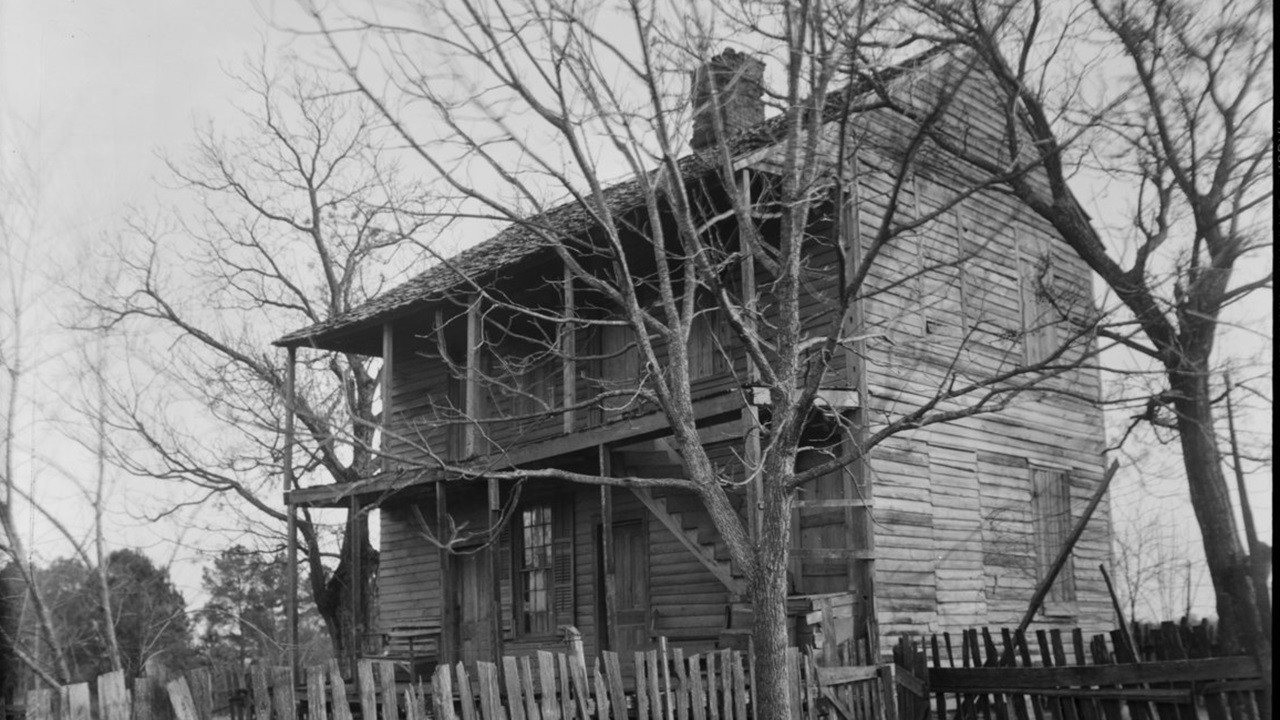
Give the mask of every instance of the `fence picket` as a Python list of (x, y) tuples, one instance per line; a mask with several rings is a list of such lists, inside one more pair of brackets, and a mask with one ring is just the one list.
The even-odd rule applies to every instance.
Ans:
[(503, 712), (497, 674), (497, 666), (493, 663), (479, 660), (476, 665), (481, 714), (484, 720), (505, 720)]
[(601, 661), (597, 660), (593, 669), (592, 680), (594, 686), (595, 700), (595, 707), (596, 717), (600, 720), (607, 720), (610, 716), (610, 704), (604, 678), (601, 669)]
[(180, 677), (168, 683), (166, 687), (176, 720), (199, 720), (197, 713), (186, 678)]
[(398, 720), (399, 716), (398, 694), (396, 689), (395, 664), (387, 660), (378, 660), (375, 664), (380, 687), (382, 714), (383, 720)]
[(519, 660), (519, 679), (525, 702), (525, 712), (528, 720), (542, 720), (537, 701), (533, 680), (530, 656), (521, 656)]
[(561, 720), (560, 709), (556, 701), (555, 660), (550, 652), (538, 650), (536, 654), (541, 694), (542, 720)]
[(200, 720), (211, 720), (213, 713), (213, 692), (212, 675), (210, 669), (206, 667), (193, 669), (186, 673), (186, 677), (193, 702)]
[(588, 685), (587, 672), (584, 656), (581, 652), (581, 647), (579, 644), (572, 653), (568, 654), (567, 658), (574, 697), (576, 701), (578, 716), (584, 720), (590, 720), (592, 715), (591, 706), (590, 689)]
[(619, 657), (616, 652), (604, 651), (602, 655), (611, 702), (616, 720), (626, 720), (628, 716), (628, 706), (624, 690), (624, 686)]
[(506, 656), (502, 658), (503, 664), (503, 678), (507, 694), (507, 707), (510, 720), (526, 720), (524, 703), (525, 699), (520, 686), (517, 659), (511, 656)]
[(250, 676), (253, 700), (254, 720), (271, 720), (271, 703), (266, 666), (256, 662), (250, 669)]
[(674, 665), (676, 676), (675, 701), (676, 717), (680, 720), (689, 720), (690, 703), (688, 673), (682, 648), (674, 648), (672, 652), (672, 661)]
[[(740, 720), (748, 720), (747, 707), (747, 691), (741, 652), (733, 651), (731, 655), (733, 682), (734, 707), (736, 716)], [(751, 712), (755, 712), (756, 704), (752, 703)]]
[(708, 701), (708, 720), (719, 720), (719, 686), (717, 680), (716, 667), (717, 653), (713, 652), (708, 652), (705, 659), (706, 663), (706, 682)]
[(124, 671), (118, 670), (97, 677), (97, 683), (100, 711), (98, 716), (99, 720), (130, 720), (128, 691), (125, 686)]
[(648, 687), (648, 679), (644, 652), (637, 650), (634, 654), (635, 694), (637, 706), (637, 720), (650, 720), (650, 707)]
[(325, 685), (326, 669), (324, 665), (311, 666), (306, 670), (307, 712), (309, 720), (328, 720), (328, 710), (326, 700)]
[(345, 682), (341, 674), (337, 660), (329, 660), (328, 671), (332, 706), (331, 707), (331, 720), (353, 720)]
[(695, 653), (688, 658), (688, 672), (690, 695), (690, 700), (693, 720), (706, 720), (707, 701), (706, 694), (704, 690), (702, 668), (702, 655)]
[(650, 717), (654, 720), (663, 720), (663, 702), (660, 687), (661, 678), (658, 666), (658, 655), (656, 650), (649, 650), (645, 655), (647, 667), (646, 668), (648, 684), (647, 688), (650, 696)]
[[(434, 671), (432, 681), (432, 704), (435, 720), (457, 720), (454, 706), (452, 680), (450, 669), (447, 663), (439, 663)], [(411, 698), (408, 693), (413, 692), (411, 687), (406, 696), (406, 720), (425, 720), (417, 716), (418, 698)]]
[(272, 692), (276, 712), (277, 720), (295, 720), (297, 707), (295, 689), (291, 679), (291, 673), (289, 668), (279, 667), (273, 669), (272, 678), (273, 687)]
[(465, 665), (460, 660), (455, 667), (461, 713), (463, 720), (477, 720), (478, 716), (475, 703), (475, 697)]

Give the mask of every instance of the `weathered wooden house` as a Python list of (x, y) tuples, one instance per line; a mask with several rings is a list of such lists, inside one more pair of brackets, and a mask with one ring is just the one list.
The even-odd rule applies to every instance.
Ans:
[[(393, 651), (433, 659), (467, 659), (525, 652), (557, 641), (560, 626), (575, 626), (588, 650), (645, 648), (661, 635), (694, 647), (733, 642), (750, 610), (742, 605), (743, 584), (706, 512), (693, 496), (673, 491), (609, 488), (538, 475), (544, 468), (641, 477), (681, 474), (681, 459), (667, 440), (668, 419), (628, 392), (645, 379), (626, 325), (607, 323), (610, 310), (581, 283), (567, 282), (562, 261), (519, 223), (341, 317), (291, 333), (276, 344), (382, 357), (385, 474), (356, 484), (309, 487), (287, 494), (290, 504), (379, 510), (381, 544), (375, 628)], [(890, 635), (1016, 622), (1081, 506), (1102, 479), (1103, 436), (1097, 371), (1085, 367), (1057, 372), (1001, 411), (899, 434), (878, 445), (870, 457), (803, 488), (797, 505), (789, 581), (798, 635), (813, 596), (851, 592), (860, 631)], [(854, 252), (882, 219), (900, 174), (899, 213), (907, 219), (938, 217), (882, 249), (865, 296), (854, 310), (857, 332), (829, 366), (818, 405), (865, 428), (939, 394), (939, 386), (1053, 358), (1090, 306), (1089, 273), (1042, 222), (1007, 193), (977, 192), (956, 198), (963, 174), (941, 156), (922, 153), (903, 175), (904, 123), (885, 111), (859, 117), (848, 230), (832, 238), (830, 212), (813, 214), (815, 279), (804, 295), (815, 324), (829, 317), (823, 253), (842, 242)], [(743, 482), (741, 462), (766, 404), (726, 323), (708, 309), (687, 349), (701, 442), (732, 482)], [(720, 61), (737, 63), (721, 100), (735, 166), (766, 208), (779, 119), (764, 119), (759, 62), (727, 54)], [(1110, 609), (1097, 566), (1110, 558), (1110, 521), (1105, 505), (1094, 518), (1046, 602), (1041, 621), (1088, 626), (1110, 623)], [(954, 81), (955, 58), (936, 53), (883, 76), (889, 90), (925, 96)], [(1000, 122), (975, 92), (954, 97), (948, 131), (972, 144), (1000, 138)], [(648, 212), (634, 179), (604, 190), (610, 210), (638, 246), (645, 246)], [(710, 132), (699, 115), (693, 151), (679, 167), (714, 215), (719, 177), (695, 150)], [(595, 220), (577, 203), (566, 203), (531, 220), (590, 246)], [(511, 308), (551, 308), (584, 319), (581, 328), (551, 329)], [(811, 440), (814, 463), (847, 441), (816, 419)], [(455, 468), (525, 472), (528, 479), (476, 480)], [(743, 483), (738, 511), (751, 513), (749, 483)], [(776, 230), (762, 209), (761, 236)], [(734, 281), (749, 292), (752, 269)]]

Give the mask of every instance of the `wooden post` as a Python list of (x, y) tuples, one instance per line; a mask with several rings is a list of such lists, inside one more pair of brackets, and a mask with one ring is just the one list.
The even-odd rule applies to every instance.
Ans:
[[(744, 427), (744, 466), (751, 477), (747, 490), (750, 509), (748, 513), (748, 530), (751, 538), (759, 537), (763, 511), (760, 499), (762, 495), (760, 470), (761, 450), (758, 406), (748, 401), (742, 409), (741, 422)], [(754, 256), (754, 248), (750, 247), (747, 234), (740, 232), (741, 270), (743, 305), (742, 309), (743, 323), (748, 335), (753, 335), (756, 327), (757, 297)], [(744, 169), (741, 174), (739, 191), (745, 199), (748, 206), (748, 218), (740, 218), (739, 222), (751, 222), (751, 184), (750, 172)], [(746, 360), (746, 376), (748, 386), (754, 386), (761, 374), (749, 355)]]
[[(618, 645), (616, 603), (616, 559), (614, 553), (612, 488), (608, 485), (601, 485), (600, 490), (602, 528), (601, 546), (606, 619), (605, 623), (606, 631), (605, 641), (607, 649), (616, 651)], [(612, 472), (609, 446), (602, 445), (598, 447), (599, 459), (599, 471), (602, 477), (610, 477)]]
[(479, 384), (480, 380), (479, 362), (482, 334), (481, 297), (476, 297), (466, 311), (466, 355), (465, 359), (466, 375), (464, 408), (469, 420), (465, 428), (462, 458), (470, 458), (476, 456), (479, 450), (479, 428), (478, 423), (482, 415), (480, 408), (481, 400)]
[(1232, 398), (1233, 387), (1229, 373), (1224, 376), (1229, 439), (1231, 448), (1234, 474), (1236, 479), (1250, 559), (1250, 567), (1262, 630), (1266, 636), (1270, 636), (1272, 631), (1272, 617), (1271, 598), (1267, 588), (1267, 577), (1270, 572), (1269, 554), (1265, 553), (1259, 539), (1250, 502), (1248, 497), (1244, 471), (1242, 465), (1234, 419), (1234, 410)]
[(577, 376), (576, 353), (576, 326), (573, 320), (576, 316), (576, 304), (573, 275), (566, 263), (563, 274), (565, 324), (561, 327), (560, 344), (563, 371), (562, 410), (563, 432), (567, 435), (573, 432), (577, 413), (572, 409), (576, 402), (576, 384)]
[(502, 613), (501, 594), (498, 590), (501, 586), (501, 575), (498, 555), (501, 550), (497, 541), (497, 526), (500, 520), (502, 506), (499, 482), (491, 477), (487, 482), (488, 506), (488, 527), (493, 535), (486, 551), (489, 575), (493, 589), (490, 593), (491, 614), (490, 631), (494, 663), (499, 662), (503, 654)]
[[(846, 568), (848, 587), (855, 599), (852, 619), (854, 631), (852, 639), (856, 641), (860, 630), (866, 628), (871, 660), (878, 658), (881, 652), (875, 612), (874, 560), (875, 552), (875, 536), (870, 515), (874, 490), (871, 476), (869, 459), (865, 454), (843, 473), (842, 489), (846, 500), (862, 499), (862, 506), (850, 506), (845, 509), (846, 543), (849, 548), (864, 548), (868, 552), (864, 558), (848, 557)], [(845, 361), (847, 378), (854, 386), (859, 406), (852, 419), (855, 425), (852, 450), (861, 453), (865, 452), (869, 431), (867, 419), (869, 400), (866, 360), (867, 348), (861, 329), (864, 323), (863, 306), (856, 298), (851, 298), (846, 309), (847, 329), (853, 339), (846, 341)], [(849, 192), (842, 193), (843, 201), (840, 211), (840, 242), (846, 249), (848, 264), (843, 281), (847, 284), (853, 281), (864, 258), (859, 225), (858, 166), (855, 158), (851, 165)]]
[[(455, 659), (454, 653), (456, 642), (456, 624), (453, 570), (450, 553), (443, 547), (437, 549), (440, 578), (441, 606), (441, 632), (438, 651), (440, 665), (451, 664)], [(447, 540), (444, 535), (449, 519), (447, 502), (446, 483), (443, 477), (435, 482), (437, 535), (442, 542)]]
[[(297, 506), (290, 501), (287, 505), (286, 572), (286, 608), (287, 640), (289, 649), (291, 680), (296, 682), (300, 666), (300, 655), (298, 627), (298, 587)], [(291, 346), (287, 350), (285, 401), (286, 403), (283, 458), (284, 490), (286, 494), (294, 489), (295, 482), (293, 460), (293, 449), (295, 440), (296, 374), (296, 348)]]
[(389, 322), (383, 324), (382, 345), (382, 355), (383, 361), (380, 377), (381, 410), (380, 429), (380, 444), (379, 449), (381, 453), (380, 465), (383, 472), (389, 472), (394, 468), (390, 457), (391, 445), (388, 433), (392, 426), (393, 409), (392, 396), (392, 385), (394, 342), (393, 325)]
[[(349, 502), (349, 525), (352, 541), (351, 550), (352, 576), (351, 597), (350, 601), (352, 616), (352, 645), (350, 649), (350, 656), (353, 664), (360, 655), (363, 641), (363, 595), (364, 591), (363, 572), (363, 546), (367, 533), (365, 532), (360, 501), (357, 495), (352, 495)], [(353, 673), (356, 666), (352, 665)]]

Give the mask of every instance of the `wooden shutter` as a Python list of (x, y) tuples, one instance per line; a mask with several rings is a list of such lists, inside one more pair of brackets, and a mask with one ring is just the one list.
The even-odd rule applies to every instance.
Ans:
[(574, 602), (573, 510), (571, 497), (566, 497), (553, 504), (552, 512), (553, 566), (552, 570), (553, 602), (556, 626), (576, 624)]
[(514, 621), (512, 567), (512, 538), (509, 522), (500, 533), (497, 550), (498, 554), (499, 594), (501, 613), (500, 618), (502, 637), (509, 640), (514, 638), (515, 634)]
[[(1072, 530), (1072, 517), (1069, 475), (1065, 470), (1032, 467), (1032, 494), (1035, 528), (1038, 577), (1044, 578)], [(1069, 602), (1076, 600), (1075, 576), (1072, 560), (1070, 556), (1052, 586), (1046, 599), (1051, 602)]]

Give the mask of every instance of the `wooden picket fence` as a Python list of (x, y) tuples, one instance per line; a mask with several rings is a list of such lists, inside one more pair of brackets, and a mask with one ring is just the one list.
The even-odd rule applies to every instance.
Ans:
[[(953, 638), (950, 634), (934, 635), (922, 648), (912, 639), (903, 639), (895, 653), (910, 654), (919, 668), (926, 654), (931, 655), (923, 692), (933, 697), (936, 717), (993, 720), (1039, 720), (1065, 718), (1072, 720), (1152, 720), (1192, 720), (1206, 716), (1214, 720), (1260, 718), (1261, 691), (1270, 680), (1263, 677), (1253, 657), (1216, 655), (1203, 629), (1167, 623), (1143, 640), (1146, 653), (1135, 653), (1134, 644), (1122, 630), (1093, 635), (1087, 642), (1081, 629), (1037, 631), (1032, 636), (1003, 629), (971, 629)], [(927, 702), (901, 717), (915, 720), (928, 714)]]
[[(254, 665), (236, 687), (216, 691), (207, 671), (198, 671), (167, 681), (138, 677), (129, 691), (122, 672), (101, 675), (92, 689), (88, 682), (54, 690), (35, 690), (27, 693), (26, 720), (249, 720), (624, 720), (768, 720), (758, 715), (753, 666), (747, 653), (728, 649), (688, 654), (660, 639), (657, 649), (633, 653), (634, 665), (625, 674), (619, 654), (606, 651), (588, 667), (580, 641), (571, 642), (564, 652), (538, 651), (532, 655), (502, 658), (500, 663), (439, 665), (429, 682), (404, 682), (392, 660), (361, 659), (352, 682), (348, 683), (336, 661), (306, 669), (295, 686), (287, 669)], [(792, 714), (798, 720), (897, 720), (893, 665), (819, 665), (820, 659), (791, 647), (786, 656)]]

